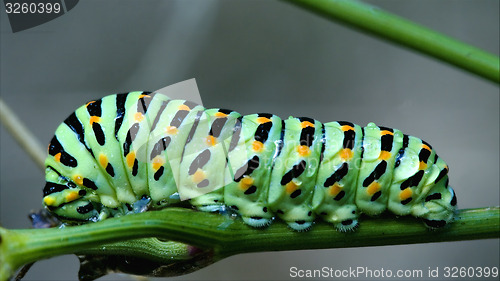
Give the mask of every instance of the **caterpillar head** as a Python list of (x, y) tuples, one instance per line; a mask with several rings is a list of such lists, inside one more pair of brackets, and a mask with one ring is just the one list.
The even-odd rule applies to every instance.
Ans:
[(96, 209), (95, 211), (94, 204), (90, 201), (97, 201), (91, 199), (97, 195), (89, 194), (86, 189), (63, 177), (50, 167), (48, 167), (46, 171), (46, 183), (43, 192), (43, 205), (52, 212), (62, 217), (67, 217), (76, 218), (82, 220), (89, 220), (99, 215)]

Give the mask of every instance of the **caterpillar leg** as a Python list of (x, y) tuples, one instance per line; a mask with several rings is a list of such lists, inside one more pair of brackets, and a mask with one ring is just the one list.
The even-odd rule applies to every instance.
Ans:
[(452, 221), (454, 217), (456, 203), (457, 201), (455, 193), (453, 189), (448, 186), (444, 192), (439, 193), (437, 192), (433, 193), (426, 197), (426, 201), (424, 204), (425, 208), (430, 211), (426, 214), (421, 216), (425, 225), (432, 229), (439, 228), (443, 227)]
[(243, 216), (242, 218), (245, 223), (253, 227), (255, 227), (259, 228), (267, 226), (271, 224), (272, 220), (271, 218), (258, 217), (258, 216), (249, 217)]
[(444, 227), (453, 220), (456, 208), (457, 200), (454, 190), (448, 185), (448, 181), (447, 176), (440, 180), (430, 191), (421, 204), (413, 206), (412, 213), (414, 216), (422, 218), (425, 225), (432, 229)]
[(307, 231), (312, 225), (312, 221), (298, 220), (297, 221), (287, 222), (288, 226), (294, 230), (297, 231)]
[(340, 208), (336, 210), (335, 215), (336, 221), (334, 225), (336, 229), (342, 232), (346, 232), (354, 230), (358, 225), (358, 214), (355, 209), (357, 209), (355, 205), (349, 205), (341, 207)]
[(349, 204), (339, 207), (332, 205), (322, 208), (319, 214), (322, 218), (324, 220), (328, 222), (333, 224), (338, 231), (345, 232), (353, 231), (358, 225), (358, 214), (356, 205), (352, 204)]

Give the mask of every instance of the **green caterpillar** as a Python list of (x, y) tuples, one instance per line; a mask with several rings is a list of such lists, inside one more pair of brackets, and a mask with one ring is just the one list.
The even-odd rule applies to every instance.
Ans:
[(234, 111), (219, 109), (206, 109), (189, 101), (169, 99), (166, 95), (146, 92), (133, 92), (124, 94), (111, 95), (88, 103), (75, 111), (58, 127), (48, 149), (49, 155), (46, 161), (46, 184), (43, 190), (43, 204), (60, 218), (72, 221), (97, 221), (109, 217), (167, 207), (188, 198), (191, 205), (202, 211), (220, 211), (228, 208), (240, 215), (246, 224), (255, 227), (267, 226), (277, 216), (283, 220), (294, 230), (307, 230), (318, 216), (343, 232), (357, 227), (359, 214), (377, 215), (387, 210), (397, 215), (410, 215), (422, 218), (428, 227), (435, 228), (444, 226), (452, 220), (457, 201), (453, 189), (448, 186), (448, 166), (426, 142), (393, 129), (369, 124), (365, 127), (342, 121), (324, 123), (306, 117), (282, 120), (277, 116), (269, 114), (254, 114), (243, 116)]

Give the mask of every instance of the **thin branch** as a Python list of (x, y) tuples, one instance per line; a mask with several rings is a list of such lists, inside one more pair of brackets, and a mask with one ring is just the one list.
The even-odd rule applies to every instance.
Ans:
[[(319, 222), (309, 232), (297, 232), (290, 230), (283, 222), (276, 222), (266, 229), (255, 229), (244, 224), (241, 219), (223, 215), (201, 212), (180, 208), (170, 208), (160, 211), (154, 211), (108, 219), (100, 222), (58, 229), (29, 229), (9, 230), (0, 228), (0, 280), (4, 280), (23, 264), (58, 255), (80, 252), (99, 245), (137, 238), (154, 237), (176, 241), (212, 251), (213, 255), (207, 256), (207, 264), (235, 254), (253, 252), (310, 249), (356, 247), (436, 242), (496, 238), (500, 238), (500, 207), (460, 210), (454, 223), (442, 230), (430, 231), (418, 220), (410, 217), (396, 219), (391, 215), (360, 220), (361, 226), (354, 232), (344, 233), (336, 231), (330, 224)], [(155, 254), (154, 245), (148, 248), (148, 255)], [(163, 251), (157, 251), (158, 259), (162, 259)], [(186, 251), (180, 250), (180, 255), (186, 257)], [(140, 253), (141, 247), (135, 249)]]
[(44, 160), (45, 162), (46, 154), (44, 147), (37, 141), (37, 139), (28, 129), (12, 110), (8, 106), (0, 97), (0, 121), (14, 138), (18, 143), (27, 153), (42, 171), (45, 169)]
[(443, 61), (490, 80), (496, 83), (500, 83), (500, 61), (498, 57), (479, 49), (417, 24), (384, 11), (379, 8), (361, 2), (350, 0), (284, 0), (312, 11), (326, 18), (346, 25), (406, 47)]

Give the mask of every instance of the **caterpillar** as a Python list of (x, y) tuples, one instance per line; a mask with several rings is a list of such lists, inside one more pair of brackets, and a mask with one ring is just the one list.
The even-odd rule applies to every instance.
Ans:
[(305, 117), (283, 119), (271, 114), (254, 114), (243, 116), (234, 111), (216, 108), (209, 109), (185, 100), (173, 100), (162, 94), (147, 92), (132, 92), (112, 95), (89, 102), (72, 113), (57, 129), (49, 145), (46, 163), (46, 183), (43, 189), (43, 205), (59, 218), (75, 222), (99, 221), (105, 218), (172, 206), (186, 200), (192, 206), (202, 211), (213, 211), (233, 210), (251, 227), (265, 227), (277, 216), (295, 230), (301, 231), (309, 229), (317, 217), (334, 225), (340, 232), (355, 229), (360, 213), (375, 216), (387, 210), (398, 216), (410, 215), (421, 218), (429, 228), (443, 227), (452, 220), (457, 201), (454, 191), (448, 184), (448, 167), (427, 142), (394, 129), (370, 124), (364, 127), (343, 121), (324, 123)]

